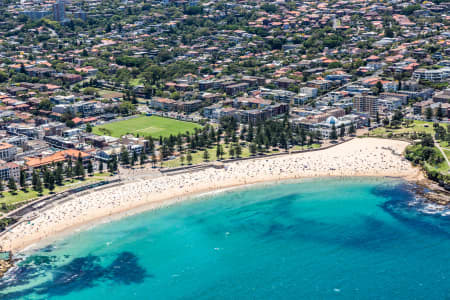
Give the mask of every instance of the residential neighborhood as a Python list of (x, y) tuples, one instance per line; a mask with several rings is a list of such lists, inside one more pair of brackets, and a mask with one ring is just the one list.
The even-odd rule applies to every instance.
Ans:
[[(301, 148), (306, 144), (320, 146), (337, 139), (386, 126), (400, 113), (402, 120), (448, 123), (450, 115), (450, 53), (449, 4), (444, 2), (366, 1), (295, 2), (291, 1), (145, 1), (34, 1), (2, 1), (0, 28), (0, 105), (1, 179), (26, 182), (58, 168), (70, 175), (69, 164), (80, 159), (84, 167), (91, 165), (92, 173), (108, 169), (113, 175), (121, 164), (141, 157), (141, 163), (170, 167), (183, 164), (187, 157), (211, 145), (228, 148), (231, 140), (234, 146), (230, 157), (236, 156), (236, 147), (241, 147), (250, 154)], [(281, 122), (289, 129), (274, 140), (269, 131), (273, 122)], [(163, 125), (178, 127), (173, 131), (159, 128), (157, 122), (181, 122)], [(213, 137), (210, 142), (199, 138), (203, 134)], [(222, 158), (219, 148), (217, 158)]]

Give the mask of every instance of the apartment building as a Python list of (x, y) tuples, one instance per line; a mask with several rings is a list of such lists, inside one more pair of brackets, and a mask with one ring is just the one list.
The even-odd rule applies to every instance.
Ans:
[(358, 112), (370, 113), (368, 114), (371, 116), (375, 116), (378, 111), (378, 98), (374, 96), (364, 95), (358, 95), (353, 98), (353, 108)]

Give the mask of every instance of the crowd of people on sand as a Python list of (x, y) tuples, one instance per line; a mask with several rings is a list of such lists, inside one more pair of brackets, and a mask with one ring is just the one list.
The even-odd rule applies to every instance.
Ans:
[(227, 163), (223, 169), (211, 168), (191, 173), (184, 173), (141, 180), (86, 194), (38, 213), (36, 218), (29, 222), (24, 222), (12, 229), (0, 239), (0, 245), (5, 249), (15, 250), (67, 228), (146, 204), (154, 207), (158, 207), (178, 201), (185, 195), (258, 182), (321, 176), (385, 176), (406, 177), (418, 171), (410, 165), (407, 160), (398, 155), (404, 151), (408, 143), (392, 140), (368, 139), (356, 139), (329, 149), (319, 151)]

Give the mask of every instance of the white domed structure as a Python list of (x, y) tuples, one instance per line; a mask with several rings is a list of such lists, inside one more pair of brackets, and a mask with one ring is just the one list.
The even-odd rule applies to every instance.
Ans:
[(338, 120), (333, 116), (331, 116), (327, 118), (326, 123), (331, 124), (329, 125), (334, 125), (332, 124), (336, 125), (338, 122)]

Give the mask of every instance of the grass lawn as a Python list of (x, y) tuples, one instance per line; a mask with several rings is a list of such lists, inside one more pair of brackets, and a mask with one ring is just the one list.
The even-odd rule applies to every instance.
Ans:
[(123, 93), (115, 91), (100, 89), (102, 90), (98, 90), (98, 94), (103, 98), (108, 99), (117, 98), (121, 98), (123, 97)]
[(100, 135), (109, 135), (115, 137), (120, 137), (126, 134), (130, 134), (144, 136), (151, 136), (157, 138), (160, 136), (166, 137), (172, 134), (175, 135), (188, 131), (193, 133), (195, 128), (202, 129), (201, 125), (195, 123), (182, 121), (156, 116), (141, 116), (139, 117), (122, 121), (115, 122), (99, 126), (93, 128), (93, 133)]
[[(204, 162), (203, 156), (205, 152), (202, 150), (195, 153), (191, 153), (192, 159), (191, 165), (198, 164)], [(171, 168), (174, 167), (181, 167), (181, 161), (179, 157), (175, 159), (163, 162), (163, 167)], [(217, 161), (216, 152), (216, 145), (210, 149), (208, 149), (209, 157), (209, 161)], [(248, 147), (242, 146), (242, 153), (239, 157), (244, 158), (250, 157), (250, 152)], [(229, 151), (229, 147), (225, 145), (222, 145), (224, 152), (223, 159), (230, 159)], [(295, 146), (290, 150), (301, 150), (308, 149), (308, 146), (300, 147), (302, 146)], [(265, 154), (272, 154), (280, 152), (277, 150), (275, 151), (265, 152)], [(314, 144), (309, 148), (317, 148), (321, 146), (318, 144)], [(185, 155), (184, 165), (187, 165), (186, 155)]]
[(303, 145), (305, 146), (296, 145), (292, 148), (289, 150), (295, 151), (311, 149), (315, 149), (320, 148), (320, 144), (313, 144), (311, 145)]
[(450, 150), (444, 149), (443, 150), (444, 152), (449, 160), (450, 160)]
[(420, 121), (416, 120), (415, 120), (413, 124), (408, 127), (404, 126), (401, 127), (397, 129), (393, 129), (382, 127), (377, 128), (371, 131), (370, 134), (372, 136), (386, 136), (390, 133), (397, 134), (407, 133), (418, 132), (422, 132), (432, 134), (434, 133), (433, 124), (433, 122)]
[(143, 85), (142, 79), (140, 78), (136, 78), (132, 79), (129, 83), (132, 87), (140, 85)]
[[(121, 98), (123, 97), (123, 93), (115, 91), (105, 89), (93, 88), (102, 98), (108, 99), (117, 98)], [(84, 91), (86, 89), (81, 89), (81, 91)]]
[[(16, 195), (11, 194), (10, 192), (3, 192), (3, 196), (0, 200), (0, 204), (5, 203), (8, 205), (13, 204), (24, 201), (30, 200), (39, 196), (37, 192), (32, 190), (32, 187), (29, 187), (25, 193), (23, 190), (18, 190)], [(90, 183), (97, 181), (102, 181), (103, 179), (102, 177), (98, 177), (94, 176), (92, 177), (86, 176), (85, 180), (79, 180), (75, 179), (69, 180), (65, 180), (64, 185), (60, 186), (56, 185), (55, 188), (54, 193), (62, 192), (62, 191), (82, 185)], [(43, 195), (47, 195), (51, 192), (49, 190), (44, 188)]]
[(444, 161), (438, 165), (431, 165), (428, 163), (425, 164), (429, 167), (429, 168), (434, 169), (439, 172), (443, 174), (447, 174), (448, 170), (449, 172), (449, 167), (446, 161)]

